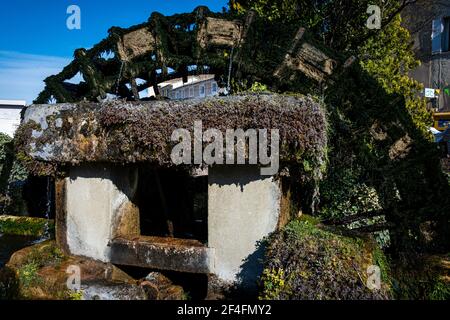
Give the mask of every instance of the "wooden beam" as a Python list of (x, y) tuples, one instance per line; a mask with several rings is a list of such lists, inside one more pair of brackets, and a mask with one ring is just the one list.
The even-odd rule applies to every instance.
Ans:
[(322, 221), (322, 223), (329, 225), (344, 225), (349, 224), (353, 222), (358, 221), (365, 219), (381, 216), (383, 216), (387, 214), (387, 212), (383, 210), (378, 210), (374, 211), (371, 211), (357, 214), (343, 217), (341, 218), (335, 219), (331, 219)]
[(69, 249), (67, 242), (67, 226), (66, 222), (67, 218), (66, 192), (66, 182), (65, 178), (57, 178), (55, 182), (55, 212), (56, 210), (55, 219), (55, 235), (57, 246), (66, 254), (70, 254)]
[(394, 227), (395, 225), (392, 223), (380, 223), (382, 224), (377, 224), (365, 226), (353, 229), (351, 230), (354, 231), (362, 233), (370, 233), (387, 230)]

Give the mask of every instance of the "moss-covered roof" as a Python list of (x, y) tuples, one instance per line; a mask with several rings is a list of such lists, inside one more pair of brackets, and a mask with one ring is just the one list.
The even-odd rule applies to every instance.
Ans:
[(95, 162), (124, 164), (145, 162), (163, 166), (172, 166), (170, 154), (176, 143), (171, 141), (173, 130), (181, 128), (188, 130), (193, 138), (194, 121), (202, 121), (203, 131), (212, 128), (220, 130), (224, 136), (227, 129), (280, 129), (280, 161), (287, 163), (301, 163), (305, 160), (310, 164), (322, 165), (327, 142), (326, 131), (326, 119), (321, 104), (309, 97), (274, 95), (244, 95), (239, 96), (209, 98), (202, 100), (161, 101), (147, 102), (133, 102), (115, 101), (103, 103), (87, 103), (48, 105), (33, 105), (26, 110), (25, 118), (16, 135), (16, 142), (20, 158), (26, 161), (33, 171), (40, 171), (36, 167), (36, 162), (58, 165)]

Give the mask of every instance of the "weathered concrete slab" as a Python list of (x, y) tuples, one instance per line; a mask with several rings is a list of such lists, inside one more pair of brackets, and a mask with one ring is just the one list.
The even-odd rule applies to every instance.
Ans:
[(194, 122), (202, 120), (203, 131), (213, 128), (218, 130), (225, 136), (228, 129), (255, 129), (280, 130), (280, 161), (295, 165), (302, 162), (304, 157), (319, 164), (325, 160), (324, 150), (327, 143), (325, 114), (319, 102), (309, 97), (274, 95), (249, 95), (247, 96), (218, 97), (201, 100), (165, 101), (132, 103), (120, 101), (99, 104), (89, 103), (50, 105), (33, 105), (26, 110), (23, 124), (18, 132), (18, 152), (25, 157), (30, 158), (30, 171), (39, 175), (35, 168), (36, 163), (54, 165), (76, 165), (86, 163), (109, 163), (124, 164), (145, 162), (167, 167), (174, 165), (171, 159), (172, 148), (178, 143), (171, 140), (174, 130), (186, 129), (193, 138)]
[(192, 273), (201, 273), (208, 274), (212, 272), (213, 268), (213, 262), (214, 250), (207, 247), (201, 243), (195, 240), (176, 239), (172, 238), (152, 237), (142, 236), (136, 239), (132, 239), (118, 238), (111, 241), (111, 262), (120, 265), (135, 266), (156, 269)]
[(280, 213), (281, 192), (278, 181), (271, 177), (266, 178), (261, 176), (256, 166), (237, 166), (216, 166), (209, 169), (208, 210), (208, 246), (215, 249), (214, 273), (222, 280), (229, 282), (241, 281), (244, 286), (256, 286), (256, 280), (262, 269), (260, 260), (263, 256), (263, 250), (258, 243), (272, 232), (276, 230)]
[[(119, 230), (131, 228), (120, 228), (120, 215), (129, 214), (129, 204), (134, 193), (136, 186), (132, 180), (129, 167), (121, 170), (115, 170), (109, 167), (99, 166), (72, 167), (70, 177), (66, 178), (66, 203), (61, 205), (65, 206), (66, 216), (65, 222), (67, 246), (70, 254), (88, 257), (106, 262), (110, 262), (110, 249), (108, 245), (109, 241), (114, 238)], [(138, 216), (137, 207), (135, 214)]]

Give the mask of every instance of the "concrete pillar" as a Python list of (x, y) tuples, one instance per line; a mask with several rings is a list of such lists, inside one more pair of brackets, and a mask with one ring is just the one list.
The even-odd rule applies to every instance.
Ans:
[(272, 177), (261, 176), (258, 166), (240, 165), (226, 166), (216, 166), (209, 169), (208, 208), (208, 246), (214, 249), (215, 254), (214, 265), (214, 273), (220, 279), (226, 282), (239, 282), (246, 287), (256, 287), (256, 280), (262, 269), (261, 260), (265, 251), (257, 243), (276, 229), (280, 212), (281, 190), (277, 181)]
[[(65, 206), (66, 214), (65, 223), (67, 248), (71, 254), (83, 256), (106, 262), (110, 262), (110, 251), (109, 242), (120, 232), (132, 234), (139, 234), (139, 216), (138, 209), (132, 202), (137, 186), (137, 175), (133, 169), (116, 167), (112, 168), (93, 165), (75, 167), (70, 170), (70, 177), (66, 178), (66, 202)], [(123, 222), (122, 216), (126, 217), (127, 222)]]

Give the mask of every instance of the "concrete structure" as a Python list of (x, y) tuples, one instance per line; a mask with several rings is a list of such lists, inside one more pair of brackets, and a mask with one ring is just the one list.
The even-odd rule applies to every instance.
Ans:
[[(80, 108), (75, 104), (30, 106), (26, 111), (19, 141), (26, 143), (18, 149), (34, 159), (32, 167), (47, 173), (46, 165), (51, 162), (57, 170), (61, 164), (64, 170), (58, 174), (56, 185), (56, 236), (59, 247), (68, 253), (116, 264), (171, 271), (206, 274), (226, 284), (238, 283), (249, 288), (255, 287), (257, 278), (261, 273), (264, 252), (261, 241), (289, 221), (301, 205), (295, 202), (290, 189), (291, 181), (302, 181), (290, 152), (310, 154), (315, 163), (323, 162), (326, 142), (326, 123), (322, 108), (312, 99), (278, 95), (244, 96), (172, 102), (158, 101), (149, 103), (83, 104)], [(257, 127), (266, 126), (280, 131), (282, 148), (279, 155), (283, 170), (271, 176), (261, 175), (260, 164), (240, 164), (176, 167), (170, 161), (171, 132), (181, 127), (191, 130), (195, 119), (202, 119), (205, 128), (214, 127), (224, 134), (230, 127), (248, 129), (248, 122)], [(268, 121), (267, 114), (277, 114)], [(116, 117), (123, 115), (128, 122)], [(126, 125), (115, 126), (115, 121)], [(145, 145), (134, 145), (141, 140)]]
[(437, 89), (440, 91), (435, 92), (435, 98), (429, 98), (431, 106), (437, 112), (446, 112), (450, 111), (450, 49), (449, 45), (450, 41), (450, 1), (432, 0), (419, 0), (406, 8), (402, 15), (406, 27), (410, 30), (414, 43), (414, 50), (418, 58), (422, 63), (411, 75), (425, 86), (425, 88)]
[(18, 100), (0, 100), (0, 132), (8, 135), (13, 138), (15, 132), (17, 128), (20, 124), (21, 118), (21, 110), (26, 106), (26, 101)]
[(121, 265), (128, 265), (183, 272), (214, 274), (224, 282), (242, 281), (247, 286), (256, 285), (256, 277), (260, 274), (263, 251), (258, 247), (261, 240), (277, 229), (281, 222), (282, 193), (280, 183), (272, 177), (262, 177), (258, 166), (236, 166), (216, 166), (209, 169), (208, 182), (208, 240), (206, 244), (194, 240), (141, 236), (139, 225), (139, 208), (132, 204), (137, 185), (137, 170), (126, 167), (82, 166), (71, 169), (70, 176), (60, 182), (59, 191), (65, 198), (58, 203), (59, 220), (58, 240), (71, 254), (88, 257), (105, 262), (111, 262)]
[[(162, 96), (175, 100), (176, 99), (202, 98), (206, 97), (215, 96), (219, 94), (219, 88), (217, 83), (214, 78), (214, 75), (208, 74), (202, 74), (204, 75), (190, 76), (188, 77), (188, 81), (184, 84), (182, 78), (179, 78), (160, 83), (158, 84), (158, 88)], [(149, 88), (149, 96), (154, 96), (153, 88)]]

